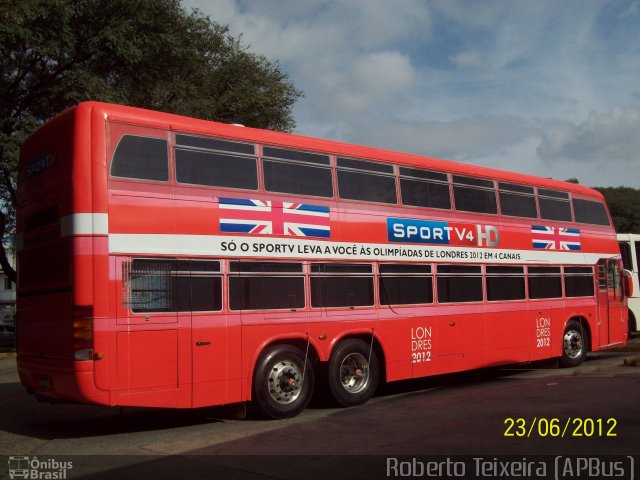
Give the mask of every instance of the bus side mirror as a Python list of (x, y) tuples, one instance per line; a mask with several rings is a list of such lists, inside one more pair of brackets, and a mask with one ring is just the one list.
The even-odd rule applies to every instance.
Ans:
[(626, 269), (622, 269), (622, 282), (624, 291), (624, 295), (629, 298), (633, 295), (633, 289), (632, 272)]

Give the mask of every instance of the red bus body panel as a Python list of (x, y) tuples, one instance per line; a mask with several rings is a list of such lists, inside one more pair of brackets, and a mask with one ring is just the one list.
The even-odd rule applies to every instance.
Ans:
[[(335, 346), (346, 337), (368, 338), (380, 348), (388, 381), (561, 356), (563, 330), (570, 319), (581, 318), (589, 326), (592, 351), (626, 342), (626, 307), (620, 298), (604, 298), (597, 287), (593, 297), (455, 304), (381, 306), (379, 297), (371, 307), (311, 309), (308, 289), (302, 310), (231, 311), (224, 281), (224, 302), (219, 312), (184, 312), (134, 313), (126, 304), (127, 279), (122, 274), (133, 257), (221, 259), (221, 278), (227, 279), (230, 258), (267, 261), (286, 260), (303, 263), (308, 278), (310, 262), (338, 261), (374, 264), (407, 262), (477, 264), (548, 264), (548, 257), (532, 249), (532, 224), (575, 228), (573, 223), (341, 200), (334, 198), (309, 198), (266, 192), (263, 185), (251, 192), (176, 183), (173, 144), (176, 132), (329, 154), (335, 171), (336, 155), (566, 191), (576, 198), (602, 201), (602, 195), (586, 187), (480, 167), (275, 132), (239, 127), (116, 105), (87, 102), (60, 114), (35, 133), (21, 150), (17, 228), (20, 238), (18, 300), (18, 364), (21, 381), (29, 390), (44, 397), (102, 404), (189, 408), (251, 400), (253, 369), (263, 349), (274, 342), (306, 342), (321, 363), (328, 361)], [(301, 239), (278, 235), (225, 234), (221, 229), (220, 197), (297, 203), (306, 202), (330, 210), (330, 239)], [(169, 147), (170, 180), (156, 183), (109, 176), (110, 161), (124, 134), (167, 140)], [(389, 221), (394, 220), (448, 222), (454, 242), (446, 249), (414, 242), (394, 243), (389, 240)], [(580, 252), (561, 254), (573, 264), (596, 265), (596, 258), (619, 258), (618, 244), (612, 227), (580, 224)], [(74, 307), (92, 308), (92, 359), (74, 360)], [(495, 229), (499, 234), (498, 246), (478, 245), (479, 234)], [(223, 242), (246, 243), (247, 253), (224, 251)]]

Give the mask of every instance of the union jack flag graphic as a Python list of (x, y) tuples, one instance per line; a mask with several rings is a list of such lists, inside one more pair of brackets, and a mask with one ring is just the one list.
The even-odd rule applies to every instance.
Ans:
[(220, 218), (219, 224), (221, 233), (232, 233), (265, 234), (328, 238), (330, 237), (330, 207), (298, 203), (230, 198), (219, 198)]
[(578, 251), (581, 249), (580, 230), (575, 228), (567, 228), (553, 227), (533, 225), (531, 228), (533, 248), (537, 249), (558, 250)]

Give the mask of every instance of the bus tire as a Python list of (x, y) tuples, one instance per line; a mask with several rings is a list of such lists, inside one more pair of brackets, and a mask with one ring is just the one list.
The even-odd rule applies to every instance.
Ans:
[(305, 361), (305, 355), (301, 350), (290, 345), (274, 345), (266, 349), (261, 355), (255, 369), (253, 381), (253, 394), (254, 404), (263, 415), (272, 419), (292, 418), (302, 412), (307, 406), (312, 397), (314, 386), (314, 373), (310, 361)]
[(340, 343), (335, 349), (330, 358), (328, 369), (328, 379), (329, 389), (332, 397), (340, 406), (347, 407), (361, 405), (371, 398), (378, 386), (379, 374), (379, 366), (376, 353), (366, 342), (356, 339), (349, 339)]
[(567, 325), (563, 333), (562, 352), (560, 359), (561, 366), (567, 368), (579, 366), (585, 360), (588, 348), (589, 342), (588, 334), (585, 328), (579, 322), (572, 320)]

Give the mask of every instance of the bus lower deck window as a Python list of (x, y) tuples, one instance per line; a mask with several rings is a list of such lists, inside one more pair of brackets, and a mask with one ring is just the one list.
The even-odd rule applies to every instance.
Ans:
[(433, 303), (433, 280), (431, 274), (431, 265), (381, 264), (378, 285), (381, 305), (398, 305), (421, 304), (429, 304)]
[(341, 264), (323, 263), (311, 265), (311, 276), (310, 280), (311, 292), (311, 304), (313, 308), (330, 307), (343, 307), (372, 306), (374, 302), (374, 294), (373, 271), (372, 266), (368, 264)]
[(467, 302), (475, 302), (483, 300), (483, 291), (482, 272), (480, 266), (448, 265), (439, 265), (437, 268), (437, 277), (438, 303), (444, 303)]
[(562, 280), (560, 267), (551, 266), (547, 267), (538, 267), (530, 266), (528, 269), (528, 280), (529, 298), (533, 299), (554, 298), (558, 298), (562, 297)]
[(231, 310), (237, 311), (242, 310), (299, 309), (305, 307), (304, 277), (302, 273), (302, 264), (290, 262), (271, 262), (231, 261), (229, 279), (229, 305)]

